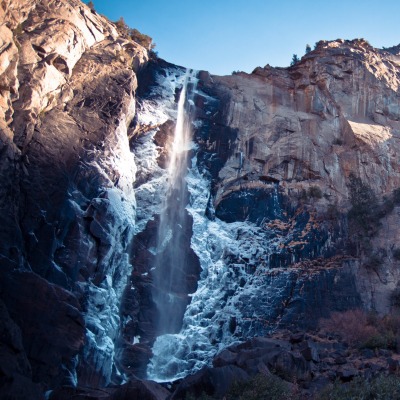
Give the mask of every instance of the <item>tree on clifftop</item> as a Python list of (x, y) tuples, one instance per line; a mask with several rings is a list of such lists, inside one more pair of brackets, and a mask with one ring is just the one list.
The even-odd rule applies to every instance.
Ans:
[(153, 43), (153, 39), (149, 36), (141, 33), (141, 32), (134, 28), (130, 28), (125, 22), (124, 18), (120, 17), (118, 21), (115, 22), (115, 24), (119, 33), (126, 38), (130, 39), (134, 41), (144, 47), (148, 50), (153, 50), (155, 47), (155, 43)]
[(292, 66), (298, 63), (300, 60), (297, 55), (298, 54), (293, 54), (291, 64), (290, 62), (290, 66)]

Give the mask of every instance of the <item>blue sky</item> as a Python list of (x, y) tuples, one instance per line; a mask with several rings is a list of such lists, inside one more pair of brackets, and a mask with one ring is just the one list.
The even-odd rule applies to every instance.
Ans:
[(312, 48), (317, 40), (365, 38), (375, 47), (387, 47), (400, 44), (400, 0), (338, 0), (334, 1), (298, 0), (169, 0), (92, 0), (97, 11), (112, 20), (117, 20), (122, 15), (128, 25), (152, 37), (155, 43), (158, 55), (170, 62), (190, 68), (207, 70), (214, 74), (224, 75), (236, 70), (250, 72), (257, 66), (271, 65), (284, 67), (289, 65), (293, 54), (303, 55), (307, 42)]

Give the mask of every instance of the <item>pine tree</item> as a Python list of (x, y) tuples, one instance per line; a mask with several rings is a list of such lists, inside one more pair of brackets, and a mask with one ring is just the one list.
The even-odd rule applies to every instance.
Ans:
[(308, 44), (307, 43), (305, 50), (305, 54), (309, 54), (307, 53), (311, 52), (311, 46)]
[(298, 54), (293, 54), (291, 64), (290, 62), (290, 66), (292, 66), (298, 63), (300, 60), (297, 55)]

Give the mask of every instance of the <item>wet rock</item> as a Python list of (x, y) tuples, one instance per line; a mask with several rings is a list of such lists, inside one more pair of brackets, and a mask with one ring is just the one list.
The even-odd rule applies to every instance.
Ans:
[(358, 375), (358, 371), (356, 369), (349, 367), (345, 367), (338, 372), (338, 376), (342, 382), (348, 382)]
[(339, 365), (343, 365), (347, 363), (347, 359), (345, 357), (341, 356), (336, 356), (334, 359), (335, 364)]
[(0, 399), (10, 399), (21, 400), (25, 399), (40, 400), (44, 399), (41, 386), (32, 381), (32, 371), (22, 340), (21, 330), (10, 317), (4, 304), (0, 299), (0, 336), (1, 340), (0, 347)]
[(295, 333), (290, 336), (290, 341), (292, 344), (296, 344), (302, 342), (304, 339), (304, 333), (302, 332), (298, 332), (300, 333)]
[(131, 343), (117, 343), (118, 352), (116, 356), (117, 364), (121, 371), (125, 373), (126, 376), (130, 377), (135, 376), (142, 377), (146, 377), (147, 365), (152, 355), (152, 353), (150, 345), (145, 343), (129, 344)]
[(185, 378), (179, 385), (173, 394), (170, 400), (184, 400), (189, 394), (196, 397), (199, 396), (203, 393), (219, 398), (224, 396), (232, 385), (232, 383), (249, 380), (249, 375), (242, 369), (232, 365), (227, 366), (212, 368), (205, 368), (193, 375)]
[(85, 388), (68, 386), (64, 386), (56, 389), (50, 393), (49, 400), (69, 400), (74, 398), (78, 398), (84, 400), (110, 400), (110, 393), (108, 390), (104, 389)]
[(306, 381), (310, 380), (311, 376), (311, 371), (309, 365), (303, 357), (286, 351), (282, 351), (271, 359), (268, 363), (269, 369), (284, 379), (290, 382), (293, 382), (293, 380), (302, 381)]
[(77, 398), (85, 400), (166, 400), (170, 396), (170, 392), (155, 382), (135, 379), (133, 379), (128, 382), (118, 387), (114, 387), (99, 389), (84, 387), (71, 387), (65, 386), (52, 391), (48, 400), (68, 400), (72, 398)]
[(213, 366), (216, 367), (220, 367), (232, 364), (234, 364), (238, 357), (238, 354), (229, 350), (230, 349), (225, 349), (214, 357), (213, 362)]
[(170, 392), (160, 385), (155, 382), (151, 381), (142, 380), (132, 380), (113, 391), (110, 400), (165, 400), (170, 397)]
[(362, 349), (361, 352), (363, 356), (363, 357), (367, 358), (371, 358), (375, 357), (375, 352), (371, 349)]
[[(80, 306), (75, 296), (56, 285), (51, 284), (44, 279), (31, 272), (22, 272), (16, 271), (5, 274), (5, 270), (0, 270), (0, 279), (1, 297), (10, 315), (18, 324), (21, 330), (24, 349), (32, 367), (32, 377), (34, 381), (41, 382), (50, 387), (56, 386), (69, 379), (75, 366), (75, 358), (84, 345), (85, 324), (82, 316)], [(25, 293), (24, 297), (19, 295)]]
[(320, 361), (319, 353), (317, 345), (313, 342), (309, 340), (302, 342), (299, 347), (299, 350), (302, 355), (307, 361), (311, 361), (318, 362)]
[[(76, 382), (77, 378), (89, 385), (102, 385), (110, 383), (113, 372), (114, 343), (119, 325), (118, 308), (120, 296), (129, 271), (128, 252), (134, 224), (134, 202), (133, 188), (135, 165), (129, 146), (127, 128), (135, 113), (136, 76), (128, 60), (124, 65), (115, 55), (123, 49), (137, 69), (148, 59), (147, 51), (140, 46), (119, 37), (114, 25), (81, 3), (48, 0), (28, 2), (22, 1), (4, 3), (0, 12), (5, 21), (1, 36), (0, 70), (2, 86), (0, 101), (1, 200), (0, 263), (6, 267), (20, 269), (21, 273), (2, 270), (3, 284), (7, 293), (12, 290), (8, 281), (23, 289), (30, 282), (38, 292), (36, 297), (27, 289), (19, 299), (12, 293), (6, 303), (7, 309), (20, 328), (34, 379), (43, 382), (45, 387)], [(41, 333), (48, 353), (41, 349), (38, 339)], [(26, 309), (31, 311), (32, 318), (25, 319), (32, 324), (24, 323)], [(48, 320), (52, 314), (57, 315), (52, 323)], [(47, 306), (44, 301), (45, 295), (50, 300)], [(74, 322), (82, 326), (75, 330)]]

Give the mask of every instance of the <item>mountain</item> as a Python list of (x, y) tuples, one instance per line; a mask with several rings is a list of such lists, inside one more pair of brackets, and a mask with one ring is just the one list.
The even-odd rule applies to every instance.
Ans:
[[(170, 381), (204, 369), (219, 351), (258, 336), (266, 336), (280, 329), (316, 329), (319, 320), (334, 312), (359, 308), (383, 315), (398, 311), (400, 248), (400, 167), (397, 159), (400, 151), (400, 48), (376, 49), (363, 39), (322, 41), (291, 68), (258, 67), (250, 74), (240, 72), (229, 76), (215, 76), (206, 71), (190, 72), (156, 57), (149, 44), (121, 24), (114, 24), (77, 0), (5, 0), (0, 9), (0, 217), (1, 398), (42, 399), (45, 393), (64, 386), (100, 388), (131, 381), (131, 391), (150, 390), (157, 399), (167, 395), (164, 389), (134, 379), (149, 377)], [(159, 233), (164, 208), (173, 209), (178, 203), (165, 203), (171, 181), (167, 166), (173, 144), (180, 97), (185, 104), (193, 134), (188, 163), (182, 167), (182, 193), (187, 205), (170, 231), (181, 238), (173, 249), (184, 261), (166, 287), (154, 270), (154, 265), (168, 265), (171, 256), (162, 248)], [(170, 331), (160, 332), (161, 313), (159, 303), (171, 296), (177, 299), (174, 313), (179, 325)]]

